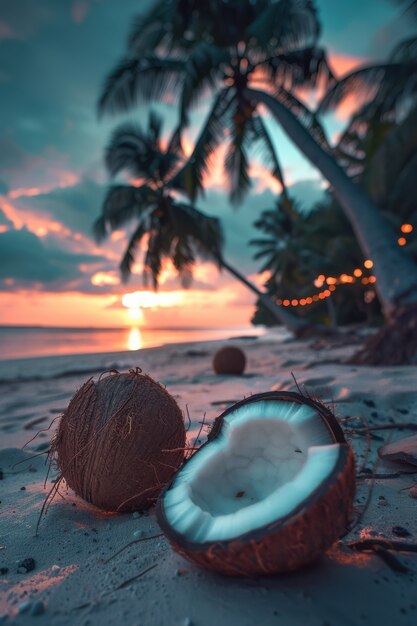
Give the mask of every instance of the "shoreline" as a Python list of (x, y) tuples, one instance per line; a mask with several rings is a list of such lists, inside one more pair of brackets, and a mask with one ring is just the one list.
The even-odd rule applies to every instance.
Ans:
[[(88, 355), (101, 355), (140, 352), (147, 349), (166, 346), (174, 344), (195, 343), (210, 341), (228, 340), (234, 338), (239, 339), (243, 337), (258, 337), (272, 332), (286, 334), (286, 329), (269, 329), (260, 326), (256, 327), (210, 328), (201, 329), (197, 328), (149, 329), (132, 326), (124, 329), (107, 329), (103, 331), (105, 338), (112, 333), (116, 335), (113, 339), (113, 349), (109, 350), (107, 345), (100, 336), (102, 329), (94, 329), (86, 332), (82, 329), (81, 335), (86, 335), (87, 341), (82, 343), (76, 338), (79, 333), (79, 329), (70, 329), (61, 333), (61, 329), (48, 329), (44, 334), (49, 336), (50, 346), (48, 353), (39, 335), (44, 330), (31, 329), (35, 337), (24, 337), (25, 342), (19, 348), (19, 341), (23, 342), (23, 336), (18, 336), (17, 345), (8, 346), (12, 340), (12, 334), (6, 335), (0, 343), (0, 349), (5, 356), (0, 355), (0, 366), (12, 361), (41, 358), (84, 357)], [(69, 343), (67, 335), (75, 335), (74, 341)], [(34, 342), (34, 346), (27, 348), (27, 343)], [(53, 342), (52, 338), (56, 331), (57, 336)]]
[[(399, 554), (398, 559), (411, 570), (406, 575), (395, 572), (373, 553), (353, 553), (342, 544), (368, 536), (394, 539), (393, 528), (400, 527), (410, 533), (410, 543), (417, 537), (416, 503), (407, 491), (414, 483), (413, 475), (399, 474), (397, 478), (370, 480), (365, 475), (357, 484), (356, 509), (364, 507), (372, 484), (372, 498), (359, 527), (312, 566), (287, 576), (243, 580), (224, 578), (197, 568), (173, 551), (164, 537), (132, 546), (106, 564), (105, 560), (140, 535), (151, 537), (160, 533), (153, 508), (143, 514), (110, 515), (87, 504), (70, 491), (55, 499), (41, 525), (39, 536), (34, 539), (34, 529), (46, 491), (43, 487), (46, 470), (42, 455), (12, 469), (12, 465), (48, 448), (52, 432), (44, 431), (22, 451), (21, 446), (62, 412), (76, 389), (88, 376), (70, 371), (66, 377), (52, 379), (9, 381), (2, 386), (4, 393), (0, 395), (0, 467), (3, 472), (0, 512), (2, 532), (0, 566), (9, 570), (0, 576), (0, 615), (6, 624), (49, 626), (139, 624), (143, 626), (229, 626), (322, 625), (353, 626), (363, 623), (374, 626), (389, 622), (401, 626), (413, 626), (417, 617), (415, 606), (415, 578), (417, 554)], [(356, 349), (355, 345), (326, 346), (312, 340), (279, 340), (267, 334), (256, 340), (232, 339), (247, 355), (247, 370), (243, 376), (215, 376), (211, 366), (213, 354), (224, 341), (193, 342), (143, 350), (138, 353), (123, 353), (132, 366), (140, 353), (142, 370), (161, 382), (175, 398), (184, 414), (188, 409), (192, 424), (187, 437), (193, 443), (204, 417), (208, 425), (232, 403), (254, 393), (275, 389), (294, 390), (293, 373), (300, 386), (334, 406), (338, 418), (359, 416), (373, 425), (417, 420), (417, 367), (357, 367), (340, 362)], [(370, 454), (366, 461), (366, 437), (351, 437), (358, 467), (365, 462), (367, 471), (372, 471), (379, 446), (410, 434), (406, 431), (381, 431), (370, 442)], [(18, 572), (18, 562), (33, 557), (36, 568), (26, 573)], [(379, 462), (378, 473), (390, 475), (398, 469)], [(129, 580), (151, 567), (154, 567), (135, 582)]]

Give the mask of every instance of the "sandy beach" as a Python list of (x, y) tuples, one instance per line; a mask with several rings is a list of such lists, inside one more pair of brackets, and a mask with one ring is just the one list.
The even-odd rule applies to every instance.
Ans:
[[(359, 525), (314, 565), (290, 575), (243, 580), (218, 576), (197, 568), (175, 553), (163, 536), (133, 545), (109, 562), (105, 561), (133, 539), (160, 534), (153, 509), (143, 514), (108, 515), (82, 501), (70, 491), (54, 500), (35, 538), (35, 528), (42, 503), (54, 477), (50, 475), (44, 488), (46, 469), (43, 456), (29, 457), (48, 448), (53, 428), (39, 434), (23, 451), (22, 446), (63, 411), (77, 387), (91, 375), (116, 366), (120, 370), (138, 366), (165, 385), (185, 414), (187, 406), (192, 422), (187, 438), (193, 443), (204, 415), (208, 424), (231, 403), (254, 393), (274, 389), (293, 390), (292, 371), (299, 384), (333, 405), (340, 420), (349, 416), (365, 417), (371, 425), (417, 421), (416, 367), (377, 368), (357, 367), (341, 363), (355, 348), (349, 339), (331, 347), (319, 340), (295, 341), (273, 333), (258, 338), (230, 340), (246, 352), (248, 363), (246, 373), (240, 377), (214, 375), (211, 364), (213, 354), (224, 341), (173, 345), (136, 352), (20, 360), (0, 363), (1, 498), (0, 579), (1, 624), (120, 624), (148, 626), (201, 626), (238, 624), (242, 626), (285, 624), (332, 625), (415, 624), (417, 619), (416, 554), (398, 553), (399, 562), (408, 569), (400, 574), (372, 552), (354, 552), (345, 545), (360, 538), (379, 537), (396, 540), (402, 531), (404, 541), (414, 542), (417, 531), (416, 501), (407, 490), (415, 481), (409, 465), (406, 469), (380, 462), (375, 470), (378, 446), (411, 433), (404, 431), (381, 431), (372, 436), (370, 454), (358, 479), (356, 506), (363, 507), (374, 482), (370, 503)], [(366, 448), (364, 436), (351, 437), (359, 470)], [(374, 481), (365, 478), (374, 469), (380, 477)]]

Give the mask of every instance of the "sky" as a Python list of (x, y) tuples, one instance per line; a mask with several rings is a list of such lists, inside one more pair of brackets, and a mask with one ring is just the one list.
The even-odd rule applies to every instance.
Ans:
[[(120, 284), (118, 266), (126, 241), (126, 233), (117, 230), (101, 247), (95, 244), (92, 234), (92, 224), (99, 215), (108, 180), (103, 163), (103, 153), (111, 132), (125, 117), (97, 118), (96, 103), (105, 76), (122, 54), (131, 19), (151, 0), (12, 0), (0, 1), (0, 324), (119, 327), (131, 324), (134, 313), (122, 305), (122, 295), (143, 289), (140, 254), (129, 284)], [(185, 292), (169, 264), (164, 267), (159, 294), (141, 314), (141, 323), (153, 327), (192, 326), (240, 326), (249, 324), (255, 297), (232, 278), (208, 263), (197, 263), (191, 287)], [(317, 0), (323, 30), (322, 43), (328, 50), (333, 67), (339, 76), (364, 62), (383, 60), (395, 43), (407, 34), (408, 23), (393, 2), (386, 0)], [(239, 208), (230, 208), (220, 167), (209, 176), (207, 194), (198, 204), (199, 208), (221, 218), (226, 238), (225, 257), (260, 286), (261, 278), (248, 241), (257, 234), (252, 225), (262, 210), (274, 206), (277, 190), (276, 186), (255, 158), (252, 165), (253, 185), (251, 193)], [(295, 198), (308, 210), (322, 195), (325, 185), (318, 173), (286, 139), (279, 129), (271, 125), (287, 181)], [(349, 118), (354, 102), (350, 101), (340, 111), (324, 120), (329, 136), (335, 138)], [(159, 108), (166, 118), (166, 130), (176, 122), (175, 104), (167, 102)], [(126, 116), (140, 123), (147, 119), (148, 109), (142, 105)], [(204, 114), (204, 107), (193, 115), (190, 137), (196, 134)]]

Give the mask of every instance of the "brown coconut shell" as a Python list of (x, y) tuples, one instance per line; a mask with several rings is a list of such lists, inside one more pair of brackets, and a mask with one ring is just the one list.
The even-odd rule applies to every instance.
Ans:
[(174, 549), (186, 558), (204, 567), (226, 575), (248, 577), (269, 574), (286, 573), (297, 569), (313, 561), (321, 555), (345, 533), (352, 518), (356, 481), (354, 453), (346, 441), (342, 430), (333, 413), (321, 403), (296, 393), (288, 392), (269, 392), (255, 395), (229, 408), (215, 420), (214, 426), (205, 445), (209, 445), (220, 434), (225, 416), (240, 406), (249, 402), (282, 400), (307, 404), (316, 410), (328, 429), (331, 441), (340, 444), (339, 457), (332, 474), (325, 480), (288, 516), (278, 519), (274, 523), (261, 527), (232, 539), (202, 543), (189, 541), (176, 531), (167, 520), (164, 510), (164, 496), (174, 482), (175, 477), (160, 495), (157, 506), (157, 517), (160, 525)]
[(213, 368), (216, 374), (238, 375), (242, 375), (246, 366), (246, 358), (244, 352), (239, 347), (233, 346), (226, 346), (219, 349), (215, 354), (213, 360)]
[(72, 490), (85, 500), (104, 510), (121, 512), (143, 510), (154, 503), (159, 493), (183, 462), (186, 437), (183, 416), (175, 400), (162, 386), (147, 375), (132, 370), (128, 373), (112, 373), (95, 381), (91, 378), (76, 393), (62, 417), (53, 444), (53, 453), (61, 475)]

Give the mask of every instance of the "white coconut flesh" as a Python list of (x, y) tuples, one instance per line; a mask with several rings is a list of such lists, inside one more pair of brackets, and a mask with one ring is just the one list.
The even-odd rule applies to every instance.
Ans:
[(244, 404), (226, 416), (220, 434), (190, 459), (179, 472), (164, 498), (164, 510), (167, 521), (175, 531), (190, 541), (202, 543), (232, 539), (272, 523), (290, 514), (332, 473), (338, 460), (340, 444), (335, 444), (323, 420), (315, 410), (307, 405), (295, 403), (269, 400)]

